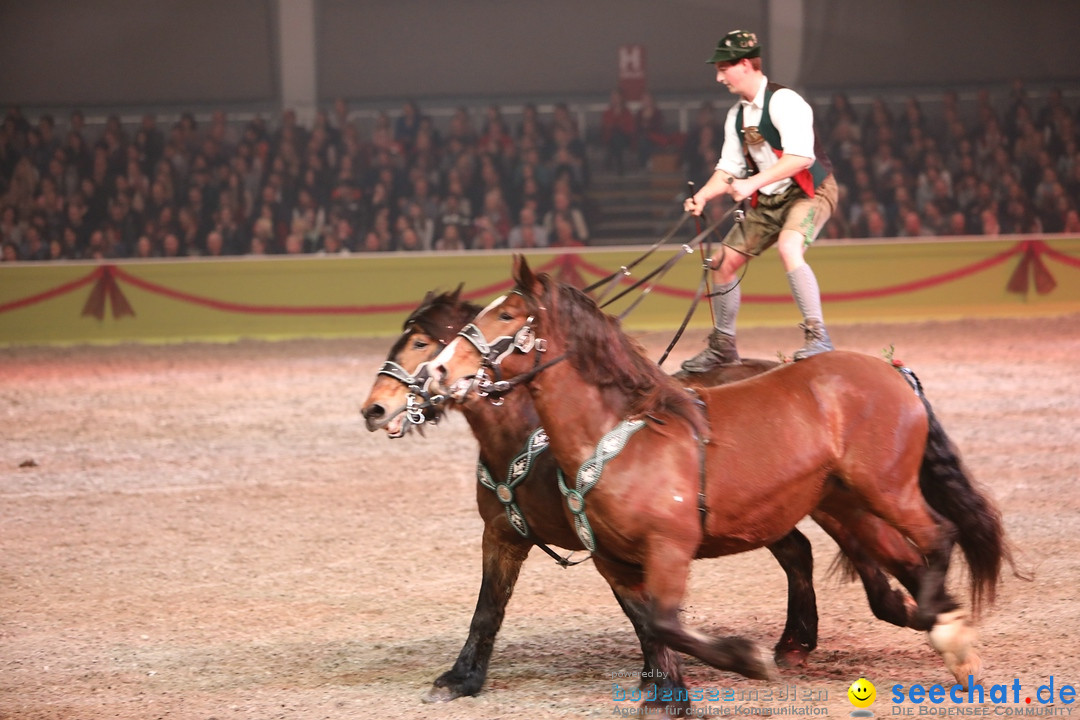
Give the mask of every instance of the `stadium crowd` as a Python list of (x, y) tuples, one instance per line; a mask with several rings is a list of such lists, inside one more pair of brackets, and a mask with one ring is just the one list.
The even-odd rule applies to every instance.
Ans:
[(110, 116), (97, 137), (90, 137), (81, 111), (72, 111), (66, 131), (59, 133), (55, 118), (45, 113), (32, 124), (16, 107), (7, 112), (0, 137), (0, 225), (6, 256), (37, 260), (82, 258), (159, 257), (292, 253), (325, 253), (580, 245), (589, 239), (580, 205), (587, 178), (584, 143), (566, 105), (559, 105), (546, 123), (531, 105), (512, 128), (495, 105), (488, 107), (478, 127), (467, 108), (459, 108), (442, 133), (414, 102), (406, 102), (396, 118), (382, 112), (364, 137), (341, 100), (328, 112), (320, 109), (309, 128), (300, 124), (289, 109), (272, 125), (259, 117), (239, 127), (220, 110), (202, 127), (189, 112), (168, 128), (160, 128), (155, 114), (145, 113), (138, 127), (128, 131), (117, 116)]
[[(111, 115), (99, 132), (90, 132), (81, 111), (72, 111), (63, 130), (49, 113), (30, 121), (16, 106), (8, 110), (0, 132), (0, 239), (3, 261), (482, 249), (580, 246), (590, 241), (588, 143), (593, 144), (609, 170), (625, 173), (628, 154), (634, 170), (645, 173), (655, 152), (677, 153), (688, 179), (703, 182), (718, 158), (724, 112), (703, 103), (686, 134), (675, 131), (650, 96), (630, 105), (615, 93), (597, 128), (581, 128), (565, 103), (545, 117), (531, 104), (512, 125), (494, 103), (475, 118), (470, 108), (460, 106), (442, 129), (411, 100), (392, 116), (382, 112), (363, 134), (342, 99), (317, 113), (308, 128), (288, 109), (273, 123), (260, 118), (234, 124), (222, 110), (200, 125), (189, 112), (164, 129), (150, 112), (132, 129)], [(817, 110), (818, 130), (832, 160), (841, 190), (840, 203), (823, 236), (860, 238), (1080, 232), (1080, 158), (1076, 114), (1056, 88), (1036, 102), (1017, 81), (997, 106), (990, 91), (982, 90), (967, 113), (955, 91), (945, 91), (935, 117), (927, 117), (914, 97), (894, 105), (878, 98), (861, 117), (842, 93)]]

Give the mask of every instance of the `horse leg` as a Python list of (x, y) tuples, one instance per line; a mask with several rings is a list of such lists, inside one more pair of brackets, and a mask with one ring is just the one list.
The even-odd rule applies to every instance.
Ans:
[(804, 665), (808, 654), (817, 646), (818, 617), (813, 579), (813, 552), (808, 539), (798, 529), (793, 529), (789, 534), (767, 547), (787, 574), (788, 590), (787, 621), (782, 635), (774, 649), (774, 658), (778, 665), (789, 667), (798, 667)]
[[(861, 512), (856, 513), (848, 512), (850, 505), (834, 514), (820, 508), (810, 515), (838, 544), (841, 554), (837, 559), (861, 578), (871, 610), (877, 618), (901, 627), (914, 627), (916, 607), (914, 596), (918, 593), (923, 560), (896, 530), (875, 516)], [(882, 566), (897, 578), (908, 591), (911, 596), (892, 586)], [(880, 540), (881, 536), (886, 536), (888, 541)]]
[(917, 485), (913, 485), (907, 492), (892, 493), (887, 500), (881, 496), (865, 497), (873, 512), (914, 543), (925, 559), (925, 568), (915, 594), (917, 608), (910, 626), (916, 629), (928, 630), (930, 644), (939, 653), (959, 684), (966, 688), (981, 677), (981, 659), (973, 647), (977, 636), (966, 611), (962, 611), (946, 590), (945, 581), (957, 533), (957, 527), (927, 505)]
[(640, 599), (640, 593), (636, 596), (623, 589), (613, 588), (613, 592), (620, 606), (632, 624), (641, 645), (644, 660), (640, 686), (643, 691), (654, 683), (659, 687), (684, 687), (681, 658), (669, 648), (660, 643), (650, 629), (648, 622), (647, 605)]
[(751, 640), (740, 637), (715, 638), (684, 626), (679, 619), (680, 604), (684, 596), (693, 550), (685, 544), (665, 538), (653, 537), (646, 555), (645, 574), (645, 589), (650, 602), (650, 625), (661, 641), (675, 650), (689, 654), (716, 668), (737, 673), (753, 679), (769, 679), (773, 676), (771, 663)]
[(484, 683), (496, 635), (501, 626), (507, 605), (518, 577), (520, 569), (532, 546), (513, 531), (498, 531), (490, 522), (485, 524), (482, 543), (483, 559), (483, 578), (467, 639), (451, 669), (439, 676), (423, 698), (423, 702), (443, 702), (477, 694)]
[(966, 689), (981, 678), (982, 663), (979, 655), (973, 648), (977, 635), (967, 612), (959, 607), (945, 589), (945, 580), (954, 543), (955, 526), (943, 519), (944, 539), (927, 554), (927, 570), (918, 598), (920, 618), (932, 618), (929, 633), (929, 643), (939, 653), (959, 684)]
[(649, 623), (649, 607), (640, 593), (627, 593), (623, 591), (615, 591), (615, 595), (624, 611), (634, 626), (642, 647), (644, 658), (644, 668), (639, 685), (644, 707), (657, 710), (667, 717), (690, 717), (692, 713), (687, 690), (682, 674), (683, 666), (679, 655), (660, 641)]
[(954, 544), (955, 530), (954, 526), (925, 505), (920, 498), (915, 501), (905, 503), (901, 501), (882, 518), (887, 521), (903, 535), (911, 540), (922, 555), (924, 567), (921, 578), (914, 593), (917, 606), (911, 625), (915, 629), (928, 630), (933, 626), (939, 614), (954, 611), (958, 606), (945, 589), (945, 581)]
[(932, 647), (939, 653), (959, 684), (966, 689), (981, 678), (982, 663), (980, 657), (973, 647), (978, 635), (967, 612), (959, 607), (945, 589), (945, 580), (954, 543), (955, 527), (949, 521), (942, 519), (943, 537), (938, 546), (927, 553), (927, 570), (918, 598), (920, 618), (930, 618), (929, 640)]
[[(983, 602), (993, 602), (999, 580), (1002, 561), (1011, 559), (999, 511), (973, 484), (955, 446), (945, 432), (925, 396), (920, 395), (928, 415), (928, 434), (919, 473), (920, 487), (927, 503), (951, 523), (958, 543), (966, 559), (971, 579), (971, 598), (973, 610), (977, 613)], [(939, 614), (930, 633), (930, 644), (940, 653), (959, 683), (965, 687), (978, 680), (981, 674), (981, 660), (971, 648), (975, 640), (975, 631), (966, 614), (955, 607)]]
[(639, 687), (640, 693), (628, 692), (613, 682), (613, 697), (626, 698), (642, 698), (644, 706), (666, 717), (689, 717), (692, 712), (682, 672), (682, 662), (678, 654), (664, 644), (654, 630), (651, 622), (650, 605), (643, 593), (643, 576), (641, 567), (609, 560), (593, 555), (594, 565), (610, 585), (617, 600), (634, 627), (644, 653), (644, 668)]

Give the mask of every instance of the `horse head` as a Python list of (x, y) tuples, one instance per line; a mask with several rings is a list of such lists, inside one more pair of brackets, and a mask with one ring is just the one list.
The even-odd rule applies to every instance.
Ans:
[(443, 409), (439, 395), (433, 391), (431, 378), (428, 371), (428, 363), (454, 338), (456, 333), (478, 312), (479, 307), (460, 298), (462, 285), (455, 290), (440, 294), (428, 292), (417, 309), (413, 311), (403, 324), (403, 331), (392, 347), (361, 410), (369, 432), (384, 428), (391, 438), (401, 437), (415, 426), (421, 427), (426, 422), (435, 423), (441, 416)]
[[(514, 257), (514, 290), (490, 304), (429, 364), (440, 390), (460, 404), (473, 395), (497, 400), (518, 385), (541, 383), (548, 368), (564, 360), (573, 368), (577, 381), (595, 388), (602, 394), (604, 407), (624, 417), (673, 410), (696, 426), (702, 422), (700, 412), (683, 388), (649, 359), (641, 345), (623, 332), (617, 318), (603, 312), (591, 297), (571, 285), (556, 282), (547, 274), (534, 274), (522, 256)], [(572, 397), (577, 392), (574, 387), (561, 387), (558, 391)]]
[(550, 280), (544, 275), (534, 275), (524, 257), (514, 257), (513, 291), (495, 300), (480, 312), (430, 364), (442, 391), (449, 393), (455, 401), (464, 402), (471, 393), (495, 400), (548, 365), (543, 356), (551, 356), (549, 338), (545, 336), (550, 302)]

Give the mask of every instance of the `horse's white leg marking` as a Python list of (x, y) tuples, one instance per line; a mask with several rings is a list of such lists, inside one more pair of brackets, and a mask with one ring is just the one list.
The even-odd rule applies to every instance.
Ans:
[(969, 677), (973, 676), (973, 682), (978, 683), (981, 677), (982, 665), (981, 659), (973, 646), (977, 637), (976, 631), (969, 621), (966, 611), (959, 609), (950, 612), (939, 614), (933, 627), (929, 632), (930, 644), (941, 656), (959, 684), (967, 690)]

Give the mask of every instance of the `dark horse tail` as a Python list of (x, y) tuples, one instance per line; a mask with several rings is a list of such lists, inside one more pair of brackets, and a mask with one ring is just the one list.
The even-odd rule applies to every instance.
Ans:
[(922, 390), (921, 383), (910, 369), (902, 367), (901, 372), (925, 406), (929, 423), (928, 434), (919, 476), (921, 490), (929, 506), (957, 527), (957, 541), (963, 553), (970, 572), (972, 612), (977, 616), (983, 606), (989, 607), (993, 604), (1000, 579), (1003, 560), (1012, 564), (1011, 554), (1005, 535), (1000, 512), (991, 500), (974, 486), (955, 446), (946, 434)]

